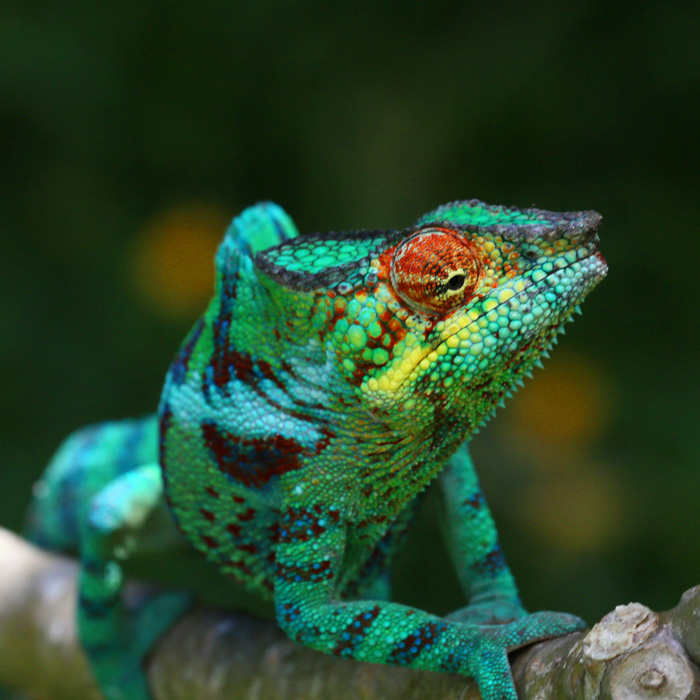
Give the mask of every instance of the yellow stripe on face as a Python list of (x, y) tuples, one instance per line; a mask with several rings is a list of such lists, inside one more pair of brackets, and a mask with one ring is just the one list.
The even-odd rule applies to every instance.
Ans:
[[(440, 364), (442, 356), (459, 350), (461, 355), (470, 355), (477, 360), (490, 352), (494, 342), (488, 329), (489, 320), (495, 321), (501, 313), (512, 312), (518, 305), (518, 295), (527, 287), (527, 283), (519, 279), (504, 284), (491, 296), (452, 317), (445, 319), (440, 325), (440, 343), (434, 348), (420, 342), (414, 334), (410, 334), (413, 342), (397, 344), (395, 350), (401, 351), (394, 359), (362, 383), (361, 391), (378, 403), (391, 403), (409, 398), (407, 394), (411, 392), (411, 387), (420, 377), (434, 372)], [(459, 363), (466, 378), (476, 372), (477, 366), (474, 361)]]
[(468, 347), (471, 354), (482, 353), (484, 346), (483, 327), (487, 323), (482, 310), (473, 307), (464, 313), (446, 323), (440, 334), (440, 343), (436, 348), (420, 343), (415, 336), (410, 346), (404, 346), (401, 353), (383, 368), (377, 370), (373, 376), (365, 380), (360, 388), (363, 393), (378, 403), (392, 403), (407, 397), (412, 385), (423, 375), (430, 373), (439, 365), (442, 357), (458, 348)]
[[(427, 369), (438, 360), (438, 354), (429, 347), (418, 344), (406, 349), (388, 365), (372, 377), (364, 381), (360, 388), (362, 392), (371, 396), (380, 402), (401, 398), (405, 392), (405, 381), (409, 379), (416, 368)], [(427, 363), (427, 367), (423, 368), (423, 363)]]

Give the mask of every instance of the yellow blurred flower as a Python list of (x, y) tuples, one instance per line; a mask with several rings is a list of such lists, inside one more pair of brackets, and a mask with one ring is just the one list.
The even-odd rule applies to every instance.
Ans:
[(129, 263), (131, 280), (138, 297), (159, 314), (176, 319), (193, 318), (202, 311), (213, 291), (214, 269), (214, 256), (218, 245), (230, 220), (228, 212), (215, 204), (204, 202), (190, 202), (167, 208), (155, 214), (145, 225), (136, 239)]
[(556, 479), (541, 479), (530, 485), (522, 495), (519, 514), (523, 522), (554, 546), (572, 553), (580, 553), (604, 549), (619, 537), (624, 527), (624, 497), (619, 484), (612, 472), (587, 459), (581, 459), (576, 469)]
[(536, 375), (535, 381), (528, 383), (512, 400), (512, 410), (508, 411), (510, 419), (516, 423), (517, 429), (536, 439), (560, 443), (587, 443), (597, 436), (610, 415), (612, 393), (609, 381), (590, 358), (583, 355), (560, 354), (547, 364), (545, 371)]
[(610, 381), (589, 356), (560, 353), (513, 399), (505, 429), (511, 433), (507, 443), (516, 455), (515, 463), (530, 467), (529, 484), (519, 501), (519, 516), (524, 526), (532, 529), (555, 546), (572, 554), (603, 549), (620, 536), (625, 521), (625, 495), (612, 469), (600, 463), (593, 455), (592, 445), (610, 418), (614, 397)]

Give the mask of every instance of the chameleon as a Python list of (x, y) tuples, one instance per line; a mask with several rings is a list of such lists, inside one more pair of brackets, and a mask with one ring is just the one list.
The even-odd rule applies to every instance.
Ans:
[[(463, 674), (475, 678), (484, 700), (517, 700), (507, 652), (535, 641), (584, 629), (585, 623), (573, 614), (525, 611), (469, 454), (469, 440), (540, 361), (586, 296), (608, 272), (599, 248), (600, 215), (593, 211), (560, 213), (464, 200), (442, 205), (405, 229), (300, 235), (288, 214), (267, 201), (244, 210), (230, 225), (216, 254), (214, 298), (181, 345), (166, 375), (157, 412), (143, 418), (103, 423), (78, 430), (64, 442), (35, 486), (27, 536), (42, 547), (76, 553), (81, 561), (77, 610), (79, 636), (95, 678), (107, 700), (151, 698), (142, 663), (159, 637), (189, 607), (190, 596), (167, 589), (153, 592), (131, 606), (124, 603), (125, 564), (141, 550), (157, 562), (162, 553), (198, 550), (226, 579), (274, 605), (276, 622), (292, 640), (325, 653), (360, 661)], [(437, 492), (444, 536), (468, 605), (443, 618), (391, 600), (390, 564), (428, 487)]]

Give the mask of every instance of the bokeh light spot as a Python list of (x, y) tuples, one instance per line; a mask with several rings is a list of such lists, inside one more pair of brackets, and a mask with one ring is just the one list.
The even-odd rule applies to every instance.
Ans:
[(567, 474), (565, 478), (538, 481), (525, 491), (521, 503), (521, 517), (523, 522), (549, 541), (551, 545), (572, 553), (582, 553), (604, 549), (618, 538), (623, 528), (623, 511), (624, 501), (621, 488), (611, 472), (592, 462), (586, 461), (580, 468)]
[(133, 287), (138, 297), (154, 311), (160, 315), (176, 319), (192, 318), (202, 311), (213, 291), (214, 271), (214, 256), (230, 218), (227, 211), (215, 204), (204, 202), (190, 202), (171, 207), (156, 213), (143, 227), (136, 239), (130, 260), (130, 275)]
[(534, 438), (544, 439), (551, 442), (588, 443), (598, 435), (610, 416), (611, 400), (612, 396), (609, 382), (590, 357), (582, 355), (565, 355), (556, 357), (548, 363), (544, 372), (536, 374), (535, 381), (529, 383), (513, 399), (511, 417), (518, 428)]

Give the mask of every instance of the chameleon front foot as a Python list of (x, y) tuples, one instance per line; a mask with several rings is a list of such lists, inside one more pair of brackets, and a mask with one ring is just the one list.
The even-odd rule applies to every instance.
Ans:
[(538, 641), (564, 635), (583, 630), (587, 627), (586, 623), (580, 618), (572, 614), (546, 611), (538, 611), (511, 622), (500, 624), (485, 624), (463, 623), (465, 628), (470, 632), (468, 638), (475, 640), (475, 644), (483, 643), (511, 651)]
[(517, 694), (512, 679), (508, 657), (508, 652), (543, 639), (560, 636), (584, 629), (587, 624), (578, 617), (566, 613), (546, 612), (537, 612), (506, 624), (466, 624), (473, 634), (468, 635), (474, 640), (463, 650), (459, 671), (474, 678), (478, 684), (483, 700), (517, 700)]
[(587, 625), (583, 619), (569, 613), (545, 611), (538, 611), (500, 627), (491, 627), (501, 631), (502, 638), (506, 641), (509, 651), (541, 640), (561, 636), (586, 629)]

